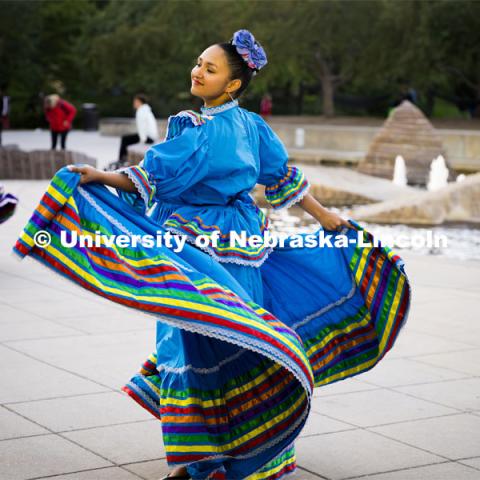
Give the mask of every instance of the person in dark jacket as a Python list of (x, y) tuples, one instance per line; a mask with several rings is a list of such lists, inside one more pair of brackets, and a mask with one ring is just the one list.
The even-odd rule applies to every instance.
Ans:
[(2, 142), (2, 133), (3, 129), (9, 128), (10, 97), (6, 94), (6, 88), (4, 85), (0, 91), (0, 146)]
[(50, 127), (52, 144), (51, 149), (55, 151), (58, 137), (60, 135), (61, 149), (65, 150), (66, 146), (66, 140), (68, 133), (71, 129), (73, 120), (75, 118), (77, 110), (74, 106), (56, 94), (53, 94), (46, 97), (45, 104), (45, 115)]

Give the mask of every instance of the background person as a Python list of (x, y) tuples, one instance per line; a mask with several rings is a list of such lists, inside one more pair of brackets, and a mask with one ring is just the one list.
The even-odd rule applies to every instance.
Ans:
[(51, 149), (55, 150), (56, 148), (58, 136), (60, 136), (61, 146), (62, 151), (66, 149), (66, 140), (68, 133), (72, 128), (72, 124), (77, 112), (76, 108), (70, 103), (63, 99), (58, 94), (53, 94), (46, 97), (44, 110), (46, 118), (49, 124), (51, 133)]
[(9, 127), (10, 98), (6, 92), (6, 87), (2, 87), (0, 91), (0, 146), (2, 143), (2, 133), (3, 129), (8, 129)]
[(127, 147), (137, 143), (152, 144), (159, 138), (156, 120), (149, 104), (146, 96), (142, 94), (136, 94), (133, 99), (133, 107), (136, 111), (136, 122), (137, 134), (133, 134), (123, 135), (121, 138), (121, 143), (118, 160), (119, 164), (124, 164), (127, 159)]
[(260, 115), (265, 119), (269, 117), (272, 113), (272, 108), (273, 104), (271, 95), (267, 93), (262, 97), (262, 99), (260, 105)]

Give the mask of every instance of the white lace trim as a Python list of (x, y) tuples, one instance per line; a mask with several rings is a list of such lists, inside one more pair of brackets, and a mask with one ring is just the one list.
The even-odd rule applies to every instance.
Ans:
[(130, 168), (131, 167), (125, 167), (121, 169), (115, 170), (116, 173), (126, 174), (130, 180), (134, 183), (138, 193), (144, 201), (145, 205), (145, 209), (148, 210), (149, 206), (149, 198), (148, 194), (138, 178), (134, 175)]
[(173, 233), (184, 236), (186, 239), (186, 241), (194, 245), (198, 248), (204, 251), (221, 263), (233, 263), (246, 266), (255, 267), (259, 267), (265, 262), (269, 255), (273, 251), (273, 247), (269, 247), (264, 250), (265, 254), (260, 260), (252, 261), (241, 259), (234, 257), (222, 257), (217, 254), (211, 247), (206, 246), (202, 246), (196, 245), (195, 240), (196, 237), (182, 230), (175, 227), (168, 226), (164, 225), (163, 227)]
[(213, 114), (220, 113), (235, 107), (239, 104), (238, 100), (234, 100), (225, 103), (221, 105), (213, 107), (201, 107), (201, 112), (207, 114)]
[(163, 364), (157, 365), (157, 371), (159, 372), (164, 371), (168, 373), (182, 374), (188, 371), (192, 371), (198, 374), (209, 374), (219, 372), (222, 366), (223, 366), (238, 358), (248, 351), (247, 349), (242, 349), (231, 356), (225, 358), (216, 365), (209, 368), (205, 368), (195, 367), (191, 364), (186, 365), (182, 367), (170, 367)]
[[(127, 384), (128, 388), (134, 391), (144, 402), (144, 403), (148, 404), (153, 411), (157, 411), (159, 414), (159, 405), (154, 402), (151, 397), (147, 396), (144, 391), (131, 381), (130, 380)], [(136, 375), (140, 375), (142, 374), (138, 374)]]
[(296, 331), (300, 327), (308, 323), (309, 321), (322, 315), (333, 308), (342, 304), (349, 299), (352, 298), (356, 290), (357, 286), (354, 279), (353, 275), (350, 270), (350, 275), (352, 283), (351, 289), (347, 294), (336, 301), (328, 305), (323, 307), (319, 310), (307, 316), (303, 319), (294, 324), (290, 328)]
[(287, 202), (278, 206), (273, 206), (272, 204), (272, 208), (275, 210), (279, 210), (283, 208), (288, 208), (299, 202), (309, 193), (310, 187), (310, 183), (307, 183), (307, 185), (305, 189), (299, 194), (292, 198)]

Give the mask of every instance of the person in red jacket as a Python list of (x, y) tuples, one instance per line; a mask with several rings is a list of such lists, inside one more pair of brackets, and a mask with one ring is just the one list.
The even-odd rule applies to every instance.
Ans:
[(270, 94), (267, 93), (263, 95), (260, 106), (260, 115), (265, 119), (267, 119), (272, 113), (272, 98)]
[(64, 151), (66, 147), (66, 141), (67, 135), (70, 130), (77, 111), (74, 106), (56, 94), (53, 94), (46, 97), (45, 104), (45, 116), (50, 126), (52, 145), (51, 150), (56, 149), (58, 135), (60, 137), (61, 143), (61, 147)]

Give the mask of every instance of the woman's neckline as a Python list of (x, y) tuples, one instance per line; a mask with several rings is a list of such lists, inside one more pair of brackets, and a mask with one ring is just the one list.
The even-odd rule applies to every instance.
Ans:
[(220, 105), (212, 107), (206, 107), (202, 106), (201, 109), (202, 114), (214, 114), (223, 112), (231, 109), (238, 106), (238, 100), (233, 100)]

